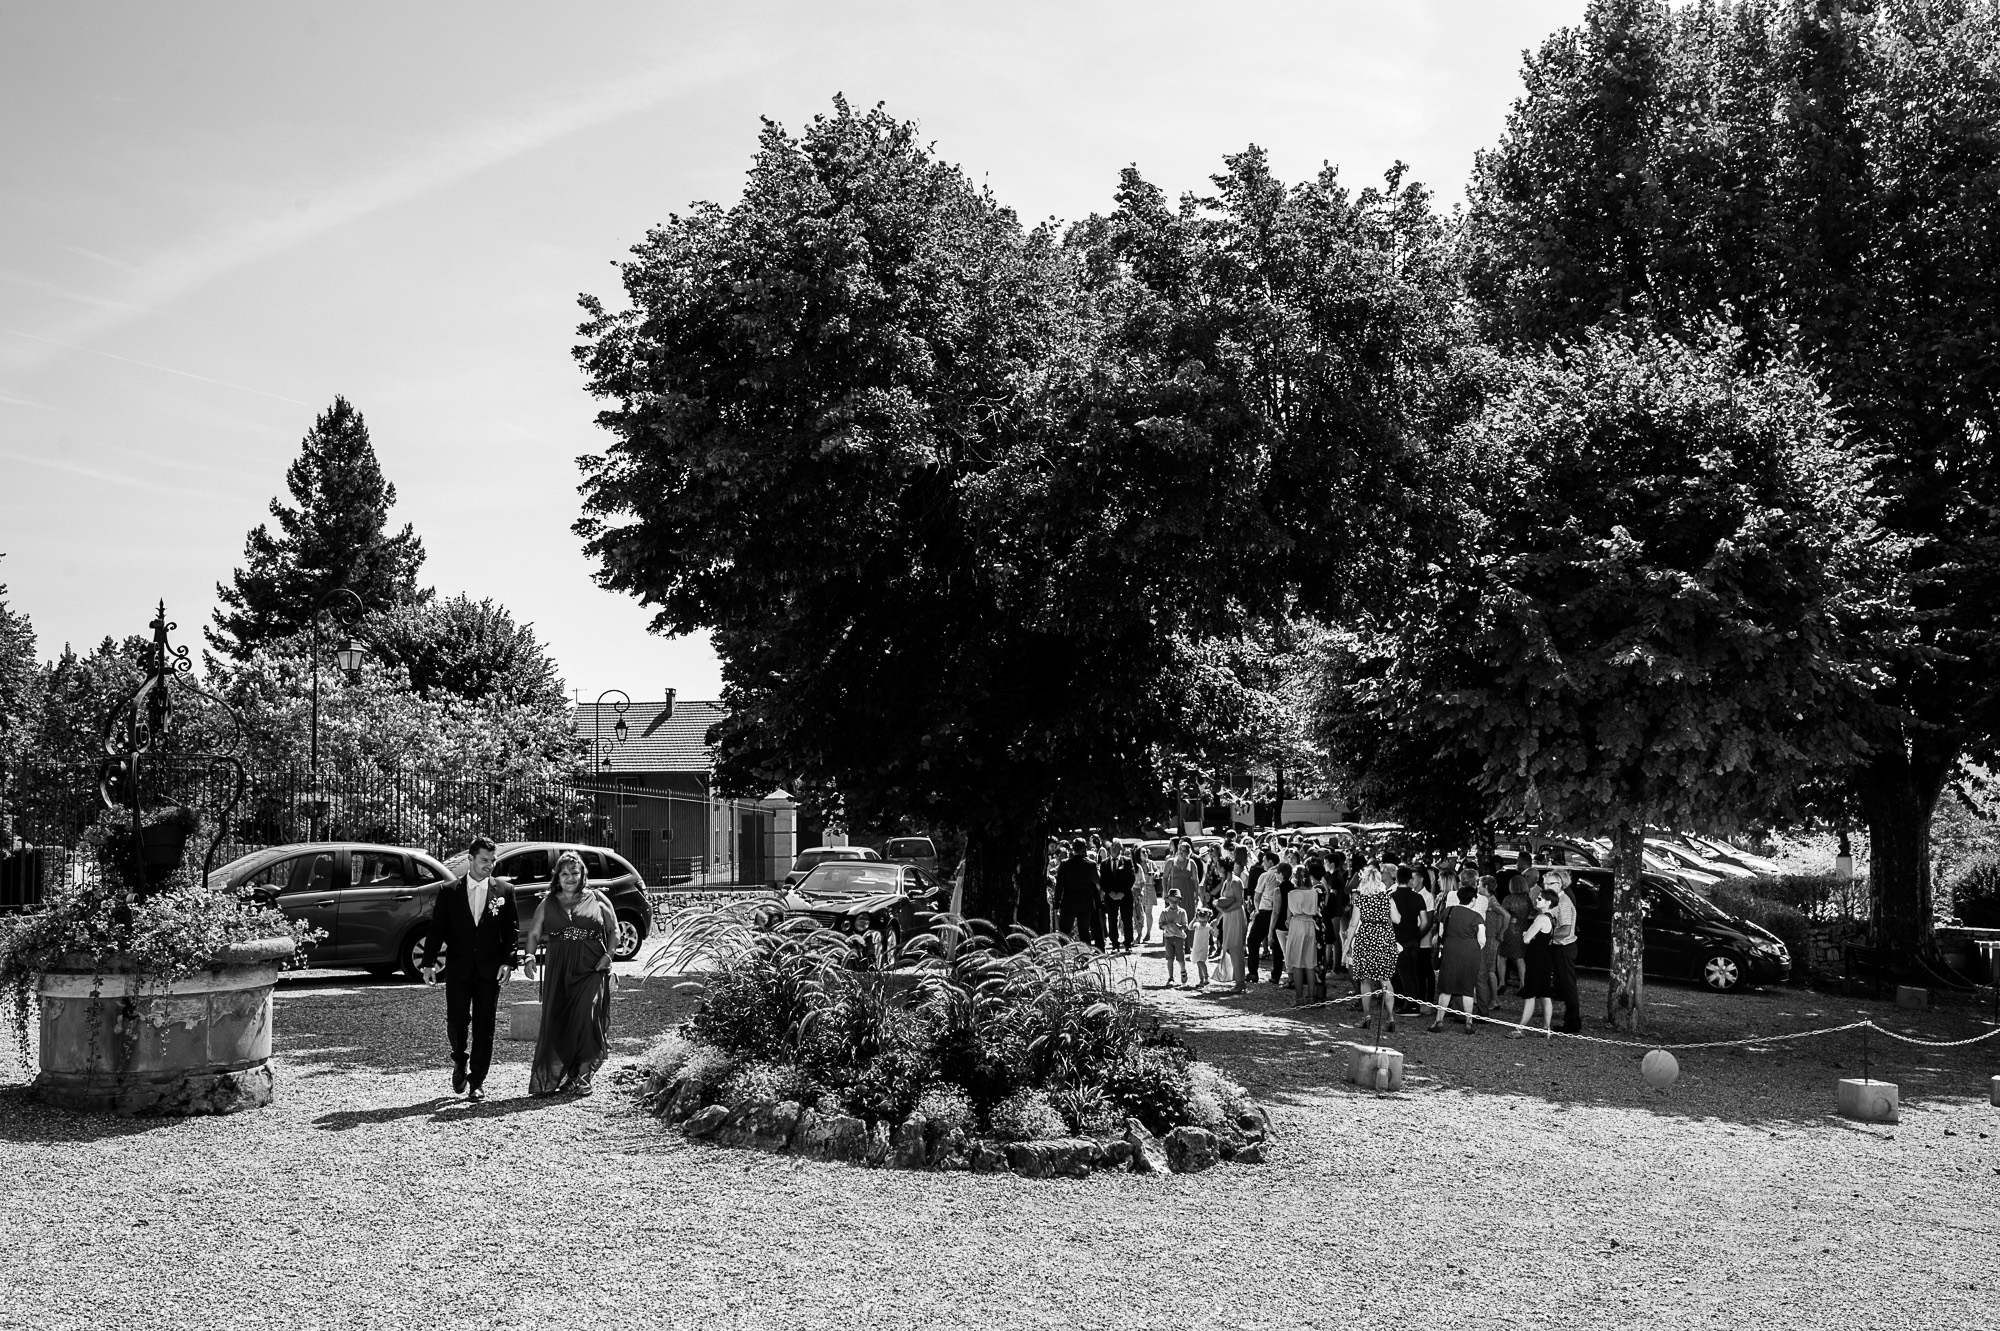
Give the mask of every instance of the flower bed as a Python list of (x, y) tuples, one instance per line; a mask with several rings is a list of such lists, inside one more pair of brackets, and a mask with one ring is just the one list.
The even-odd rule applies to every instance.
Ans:
[(1227, 1159), (1252, 1164), (1263, 1159), (1269, 1119), (1236, 1083), (1190, 1054), (1132, 987), (1113, 984), (1085, 948), (1019, 932), (1003, 945), (955, 920), (909, 942), (901, 969), (883, 974), (857, 969), (861, 941), (796, 919), (768, 931), (754, 926), (755, 902), (682, 913), (670, 924), (656, 969), (679, 968), (698, 957), (714, 958), (717, 969), (697, 985), (703, 1002), (693, 1018), (658, 1042), (643, 1061), (641, 1094), (648, 1107), (695, 1139), (879, 1166), (1076, 1176), (1103, 1169), (1196, 1172)]

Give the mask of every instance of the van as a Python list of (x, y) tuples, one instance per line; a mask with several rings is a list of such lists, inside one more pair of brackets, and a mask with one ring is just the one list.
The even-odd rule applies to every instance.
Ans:
[[(1718, 993), (1733, 992), (1746, 985), (1780, 983), (1790, 979), (1791, 961), (1785, 944), (1763, 927), (1730, 914), (1669, 876), (1649, 873), (1640, 879), (1646, 900), (1643, 965), (1646, 976), (1691, 979)], [(1611, 964), (1612, 871), (1606, 868), (1536, 865), (1535, 873), (1565, 873), (1578, 914), (1578, 965), (1607, 970)]]

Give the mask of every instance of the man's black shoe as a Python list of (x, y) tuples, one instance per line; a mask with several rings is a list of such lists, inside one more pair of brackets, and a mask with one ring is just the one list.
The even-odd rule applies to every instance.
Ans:
[(462, 1066), (455, 1066), (452, 1077), (452, 1087), (455, 1094), (465, 1092), (467, 1087), (468, 1079), (466, 1068)]
[(482, 1087), (476, 1086), (471, 1086), (467, 1093), (467, 1098), (469, 1102), (476, 1103), (481, 1102), (486, 1098)]

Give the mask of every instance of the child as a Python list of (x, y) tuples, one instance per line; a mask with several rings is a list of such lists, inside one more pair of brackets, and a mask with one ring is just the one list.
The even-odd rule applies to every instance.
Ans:
[(1188, 950), (1194, 956), (1197, 972), (1196, 989), (1203, 989), (1209, 984), (1209, 958), (1215, 912), (1210, 906), (1202, 905), (1195, 911), (1195, 922)]
[(1177, 963), (1180, 969), (1180, 986), (1186, 986), (1188, 978), (1186, 943), (1188, 920), (1181, 892), (1169, 894), (1167, 904), (1160, 913), (1160, 928), (1165, 950), (1167, 973), (1167, 987), (1181, 987), (1174, 984), (1174, 970)]

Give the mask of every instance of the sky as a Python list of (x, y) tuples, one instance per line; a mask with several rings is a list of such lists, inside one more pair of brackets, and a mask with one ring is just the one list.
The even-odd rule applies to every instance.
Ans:
[(616, 687), (639, 699), (717, 697), (720, 668), (705, 638), (660, 638), (636, 600), (599, 589), (576, 536), (578, 458), (604, 446), (573, 358), (578, 294), (619, 295), (614, 264), (654, 225), (698, 200), (734, 201), (764, 116), (796, 128), (842, 93), (857, 107), (883, 102), (1028, 221), (1107, 211), (1119, 169), (1130, 163), (1171, 193), (1203, 188), (1224, 154), (1256, 142), (1288, 180), (1333, 163), (1351, 183), (1371, 182), (1399, 158), (1450, 207), (1518, 92), (1521, 53), (1582, 13), (1583, 0), (1384, 0), (929, 3), (389, 3), (349, 0), (338, 6), (80, 0), (0, 9), (0, 582), (37, 630), (42, 656), (143, 630), (159, 598), (192, 646), (315, 416), (340, 394), (362, 411), (398, 501), (391, 520), (414, 523), (429, 553), (421, 578), (442, 593), (494, 598), (532, 625), (584, 700)]

